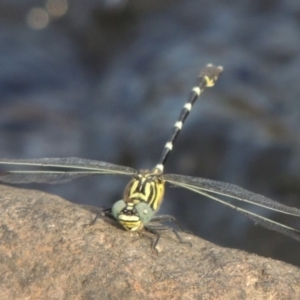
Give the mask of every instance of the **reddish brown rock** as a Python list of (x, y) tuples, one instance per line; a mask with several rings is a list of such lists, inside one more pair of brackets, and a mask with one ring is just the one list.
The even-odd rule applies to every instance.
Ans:
[(222, 248), (188, 234), (182, 234), (184, 239), (193, 243), (192, 247), (178, 242), (171, 232), (164, 233), (158, 245), (159, 254), (151, 249), (151, 234), (130, 233), (120, 229), (113, 221), (99, 219), (94, 226), (83, 226), (91, 221), (94, 215), (89, 208), (74, 204), (55, 196), (37, 191), (0, 186), (0, 299), (131, 299), (250, 299), (300, 299), (300, 270), (296, 267), (277, 261), (236, 250)]

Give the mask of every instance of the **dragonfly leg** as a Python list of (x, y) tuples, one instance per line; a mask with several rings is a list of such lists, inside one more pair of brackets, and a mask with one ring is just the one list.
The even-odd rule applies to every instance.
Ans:
[(112, 209), (110, 208), (106, 208), (108, 209), (103, 209), (100, 214), (97, 214), (99, 218), (100, 215), (104, 215), (104, 216), (109, 218), (115, 220), (115, 219), (112, 214)]
[(90, 223), (84, 225), (86, 226), (90, 226), (95, 224), (98, 218), (100, 218), (102, 216), (108, 217), (114, 220), (114, 216), (113, 218), (111, 211), (111, 208), (107, 208), (109, 209), (103, 209), (97, 212), (94, 218)]
[(159, 241), (161, 234), (160, 236), (160, 231), (167, 230), (172, 230), (172, 231), (175, 235), (179, 241), (181, 243), (192, 245), (190, 242), (184, 241), (181, 237), (179, 233), (176, 229), (160, 224), (155, 224), (151, 222), (162, 222), (167, 221), (175, 223), (178, 227), (180, 232), (181, 231), (182, 231), (175, 217), (168, 215), (164, 215), (160, 216), (157, 216), (153, 218), (149, 224), (145, 225), (145, 229), (150, 232), (156, 235), (156, 239), (154, 241), (152, 245), (152, 248), (156, 249), (156, 247)]
[(158, 215), (160, 216), (155, 216), (151, 219), (151, 223), (152, 221), (157, 222), (165, 222), (167, 221), (173, 223), (178, 227), (179, 231), (184, 231), (179, 223), (175, 217), (170, 215)]
[(189, 233), (191, 234), (192, 232), (188, 230), (184, 230), (180, 224), (174, 216), (170, 215), (160, 215), (152, 218), (151, 221), (160, 222), (165, 222), (167, 221), (175, 224), (179, 230), (177, 231), (186, 232), (184, 233)]
[[(151, 247), (158, 255), (158, 251), (156, 247), (160, 239), (160, 233), (155, 229), (154, 229), (150, 226), (151, 227), (147, 226), (144, 226), (145, 230), (146, 230), (151, 233), (155, 235), (155, 239), (152, 239), (151, 237), (152, 243)], [(139, 233), (143, 235), (144, 235), (141, 230), (140, 232), (137, 233)]]

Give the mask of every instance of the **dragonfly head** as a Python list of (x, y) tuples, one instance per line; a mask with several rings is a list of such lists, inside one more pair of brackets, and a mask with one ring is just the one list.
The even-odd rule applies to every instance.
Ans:
[(122, 226), (124, 228), (129, 231), (134, 231), (141, 230), (145, 224), (149, 222), (153, 218), (154, 212), (146, 202), (140, 202), (136, 204), (132, 202), (127, 203), (123, 200), (119, 200), (113, 205), (112, 209), (112, 213), (114, 217)]

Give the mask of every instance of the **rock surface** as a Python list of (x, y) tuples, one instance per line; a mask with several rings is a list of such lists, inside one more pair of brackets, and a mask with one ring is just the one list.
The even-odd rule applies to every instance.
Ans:
[(179, 243), (170, 232), (163, 233), (156, 252), (150, 247), (152, 235), (148, 233), (131, 233), (123, 231), (112, 220), (100, 219), (92, 226), (83, 226), (93, 220), (95, 208), (76, 205), (58, 197), (43, 192), (0, 186), (0, 299), (129, 299), (239, 299), (300, 299), (300, 269), (288, 264), (237, 250), (219, 247), (194, 236), (182, 233), (184, 239), (192, 243), (192, 247)]

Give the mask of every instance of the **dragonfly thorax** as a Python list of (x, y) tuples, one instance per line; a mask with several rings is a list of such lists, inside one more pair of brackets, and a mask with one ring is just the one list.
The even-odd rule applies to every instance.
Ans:
[(140, 171), (137, 175), (133, 177), (127, 185), (124, 192), (123, 198), (126, 203), (130, 203), (132, 202), (136, 204), (140, 202), (145, 202), (151, 207), (153, 211), (157, 211), (159, 208), (163, 199), (165, 188), (164, 186), (165, 182), (161, 178), (161, 176), (154, 172), (144, 171)]
[(164, 196), (164, 182), (156, 172), (142, 171), (132, 178), (132, 179), (127, 185), (124, 192), (124, 200), (120, 200), (115, 203), (112, 208), (112, 213), (115, 219), (127, 230), (134, 231), (142, 229), (144, 224), (148, 223), (152, 218), (154, 214), (159, 208)]

